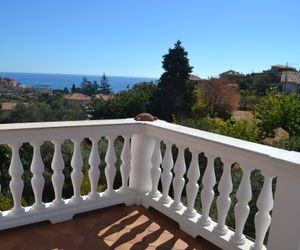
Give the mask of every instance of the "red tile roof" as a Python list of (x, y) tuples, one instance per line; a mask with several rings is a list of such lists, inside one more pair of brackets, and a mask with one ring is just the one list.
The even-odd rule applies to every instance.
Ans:
[(13, 110), (16, 106), (17, 104), (14, 102), (5, 102), (3, 103), (2, 104), (1, 109), (4, 111), (9, 111)]
[(91, 97), (83, 94), (81, 93), (73, 93), (69, 95), (65, 95), (64, 98), (65, 99), (71, 100), (82, 101), (91, 101)]

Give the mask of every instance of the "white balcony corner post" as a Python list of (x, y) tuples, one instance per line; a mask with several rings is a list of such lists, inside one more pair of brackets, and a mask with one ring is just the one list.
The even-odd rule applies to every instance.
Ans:
[(155, 139), (146, 135), (140, 134), (136, 134), (132, 136), (131, 147), (131, 157), (132, 155), (131, 164), (131, 169), (129, 183), (129, 187), (134, 190), (139, 194), (137, 200), (137, 204), (140, 205), (140, 195), (145, 194), (151, 191), (152, 187), (151, 172), (152, 165), (151, 160), (153, 154), (155, 143)]
[(300, 183), (298, 177), (292, 180), (288, 179), (283, 176), (278, 176), (277, 178), (275, 195), (274, 200), (274, 205), (272, 213), (272, 223), (271, 223), (267, 247), (267, 249), (277, 250), (284, 249), (300, 249), (300, 239), (299, 235), (300, 229), (300, 218), (299, 214), (300, 208), (300, 191), (299, 193)]

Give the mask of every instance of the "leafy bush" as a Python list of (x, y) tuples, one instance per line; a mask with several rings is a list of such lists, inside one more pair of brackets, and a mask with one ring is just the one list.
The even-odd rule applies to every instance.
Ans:
[(261, 137), (274, 136), (274, 132), (276, 128), (282, 128), (288, 132), (292, 136), (300, 136), (300, 98), (295, 94), (287, 95), (283, 94), (279, 94), (275, 95), (271, 94), (261, 99), (261, 102), (255, 106), (254, 110), (254, 114), (258, 121), (258, 125), (261, 131)]
[(251, 119), (245, 120), (237, 120), (231, 117), (227, 120), (226, 121), (220, 118), (210, 118), (209, 121), (211, 127), (211, 131), (220, 134), (240, 139), (254, 142), (258, 142), (259, 138), (259, 130), (257, 127), (256, 122), (254, 119), (250, 120)]
[(286, 139), (281, 140), (274, 143), (274, 146), (288, 150), (292, 151), (296, 151), (300, 152), (300, 137), (296, 136), (292, 136)]

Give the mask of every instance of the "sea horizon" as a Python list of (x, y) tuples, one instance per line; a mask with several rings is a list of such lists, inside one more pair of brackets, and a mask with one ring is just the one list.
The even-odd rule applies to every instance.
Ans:
[[(17, 82), (26, 86), (47, 85), (52, 89), (58, 89), (71, 88), (74, 83), (78, 87), (79, 87), (83, 77), (87, 78), (90, 82), (96, 81), (100, 83), (102, 75), (77, 74), (59, 73), (58, 74), (52, 73), (48, 73), (10, 72), (0, 72), (0, 77), (5, 77), (13, 79), (17, 81)], [(106, 75), (108, 79), (111, 86), (113, 92), (118, 92), (130, 88), (134, 85), (138, 83), (145, 82), (149, 82), (158, 80), (158, 78), (150, 77), (125, 76), (116, 76)]]

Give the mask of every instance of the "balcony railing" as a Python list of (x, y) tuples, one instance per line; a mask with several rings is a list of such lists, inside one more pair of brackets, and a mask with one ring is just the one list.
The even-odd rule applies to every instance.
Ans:
[[(0, 212), (0, 230), (27, 224), (48, 220), (54, 223), (71, 219), (76, 214), (91, 210), (123, 203), (129, 205), (136, 204), (155, 208), (179, 223), (181, 229), (194, 237), (199, 235), (223, 249), (291, 249), (300, 249), (300, 215), (300, 154), (193, 129), (171, 124), (160, 120), (152, 122), (138, 122), (131, 119), (121, 120), (10, 124), (0, 125), (0, 144), (9, 146), (12, 152), (9, 170), (10, 180), (9, 185), (14, 204), (12, 210)], [(30, 169), (32, 173), (31, 183), (35, 203), (26, 208), (21, 205), (24, 182), (22, 178), (23, 168), (20, 158), (19, 149), (23, 143), (30, 143), (33, 148), (33, 156)], [(51, 167), (53, 171), (51, 178), (56, 199), (48, 203), (43, 203), (43, 190), (45, 181), (43, 176), (44, 165), (39, 147), (46, 141), (51, 141), (54, 145), (54, 152)], [(255, 240), (249, 239), (243, 233), (250, 210), (249, 203), (252, 197), (251, 172), (255, 170), (259, 170), (264, 180), (257, 202), (257, 212), (255, 216)], [(74, 148), (71, 163), (72, 169), (71, 178), (73, 189), (73, 196), (69, 199), (62, 199), (62, 193), (65, 177), (63, 173), (64, 167), (61, 145), (67, 138), (73, 142)], [(92, 144), (89, 159), (89, 176), (91, 191), (87, 196), (81, 196), (80, 191), (83, 175), (82, 171), (83, 163), (81, 151), (81, 142), (88, 137)], [(236, 193), (237, 202), (234, 208), (235, 228), (230, 228), (225, 224), (231, 204), (232, 186), (231, 165), (238, 164), (243, 174)], [(115, 190), (113, 185), (117, 170), (115, 164), (117, 160), (113, 141), (121, 136), (123, 144), (120, 167), (122, 186)], [(217, 220), (210, 219), (210, 212), (215, 196), (214, 188), (217, 182), (214, 162), (217, 157), (222, 161), (223, 170), (218, 185), (218, 196), (216, 200)], [(108, 145), (105, 159), (106, 169), (99, 169), (100, 160), (98, 142), (103, 137), (107, 137)], [(200, 153), (205, 155), (207, 162), (200, 189), (198, 184), (200, 177), (200, 171), (198, 158)], [(99, 194), (97, 188), (100, 175), (105, 176), (107, 189)], [(190, 166), (186, 166), (186, 149), (191, 152)], [(195, 200), (200, 197), (202, 206), (195, 208)], [(187, 197), (187, 207), (182, 202), (184, 189)], [(178, 151), (177, 157), (173, 160), (173, 150), (175, 146)], [(263, 245), (269, 228), (267, 246)], [(275, 190), (272, 184), (276, 177)]]

